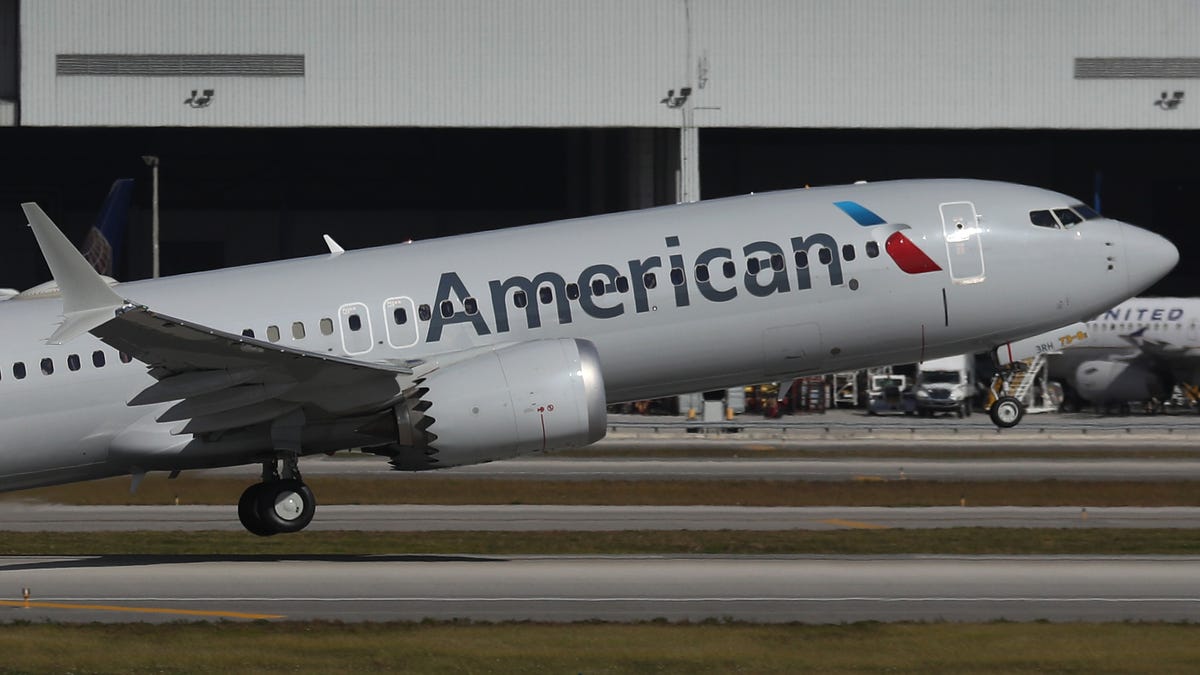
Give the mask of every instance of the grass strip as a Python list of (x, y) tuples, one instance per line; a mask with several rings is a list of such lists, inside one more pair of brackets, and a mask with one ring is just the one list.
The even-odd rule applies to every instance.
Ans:
[[(575, 459), (809, 459), (817, 460), (870, 459), (979, 460), (987, 459), (1010, 461), (1026, 460), (1103, 459), (1138, 460), (1153, 459), (1186, 460), (1200, 459), (1200, 453), (1195, 444), (1158, 445), (1142, 440), (1138, 442), (1151, 444), (1150, 449), (1115, 443), (1082, 447), (1052, 440), (1000, 446), (995, 441), (978, 441), (972, 444), (936, 441), (904, 447), (883, 447), (868, 440), (839, 442), (813, 441), (781, 443), (767, 440), (732, 442), (712, 440), (702, 446), (695, 444), (674, 448), (663, 443), (644, 446), (596, 446), (547, 452), (547, 456)], [(1180, 439), (1171, 438), (1171, 443), (1179, 443)]]
[(1200, 671), (1200, 626), (1184, 624), (1048, 624), (1044, 623), (928, 624), (764, 625), (712, 622), (684, 624), (653, 622), (630, 624), (596, 623), (556, 624), (518, 623), (485, 624), (461, 622), (379, 623), (282, 622), (278, 623), (207, 623), (107, 625), (17, 624), (0, 631), (1, 672), (176, 673), (276, 672), (571, 673), (719, 673), (872, 672), (954, 674), (1013, 672), (1116, 673), (1192, 673)]
[[(480, 479), (401, 475), (378, 478), (312, 476), (308, 481), (320, 504), (403, 504), (474, 505), (497, 504), (606, 505), (875, 506), (955, 506), (964, 502), (971, 506), (1200, 506), (1200, 481), (931, 481), (870, 479), (851, 481), (746, 480), (573, 480)], [(137, 494), (129, 494), (129, 478), (100, 480), (3, 494), (5, 500), (34, 500), (60, 504), (106, 505), (216, 504), (234, 504), (251, 481), (244, 478), (184, 476), (172, 481), (160, 474), (147, 477)]]
[(490, 555), (612, 555), (651, 554), (802, 555), (1200, 555), (1200, 537), (1194, 529), (1106, 529), (948, 528), (936, 529), (805, 531), (662, 531), (648, 530), (583, 532), (558, 531), (508, 532), (477, 531), (383, 532), (310, 531), (264, 539), (239, 531), (165, 532), (4, 532), (0, 538), (0, 555), (195, 556), (199, 559), (237, 556)]

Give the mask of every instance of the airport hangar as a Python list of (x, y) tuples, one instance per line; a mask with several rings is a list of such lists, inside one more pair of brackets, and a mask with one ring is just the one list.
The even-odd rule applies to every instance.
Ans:
[[(1194, 195), (1200, 192), (1200, 5), (1191, 0), (1006, 0), (822, 0), (790, 3), (765, 0), (440, 0), (433, 2), (298, 0), (0, 0), (0, 180), (1, 286), (28, 287), (50, 277), (22, 231), (18, 202), (37, 200), (79, 241), (113, 178), (139, 178), (126, 249), (117, 262), (116, 277), (150, 277), (151, 176), (142, 156), (159, 157), (164, 275), (320, 253), (325, 232), (350, 248), (755, 191), (889, 178), (964, 176), (1015, 181), (1060, 190), (1172, 238), (1186, 254), (1196, 247)], [(1185, 263), (1151, 292), (1192, 296), (1199, 273)]]

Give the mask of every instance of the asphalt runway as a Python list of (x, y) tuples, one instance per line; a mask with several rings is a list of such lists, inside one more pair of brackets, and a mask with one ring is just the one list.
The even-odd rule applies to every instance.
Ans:
[[(0, 602), (4, 620), (106, 622), (242, 619), (312, 619), (364, 621), (440, 619), (569, 621), (727, 618), (760, 622), (935, 621), (1047, 620), (1056, 621), (1200, 621), (1200, 588), (1196, 583), (1197, 557), (732, 557), (722, 556), (504, 557), (444, 556), (216, 557), (0, 557), (0, 586), (13, 595)], [(32, 593), (28, 609), (19, 594), (24, 587)]]
[[(495, 505), (444, 506), (432, 505), (320, 505), (309, 531), (543, 531), (692, 530), (809, 530), (980, 527), (1031, 528), (1193, 528), (1200, 524), (1200, 507), (1139, 508), (1135, 507), (855, 507), (625, 506)], [(36, 532), (143, 531), (242, 531), (234, 506), (73, 506), (10, 502), (0, 504), (0, 531)]]
[[(307, 458), (300, 464), (304, 476), (330, 476), (423, 479), (448, 477), (547, 480), (749, 480), (769, 479), (817, 481), (896, 479), (949, 481), (1040, 480), (1200, 480), (1200, 459), (1030, 459), (970, 459), (937, 460), (914, 457), (879, 459), (858, 459), (854, 458), (800, 459), (737, 458), (731, 459), (595, 459), (529, 456), (430, 472), (399, 472), (392, 470), (384, 458)], [(256, 465), (205, 471), (209, 475), (239, 475), (252, 482), (261, 472)]]

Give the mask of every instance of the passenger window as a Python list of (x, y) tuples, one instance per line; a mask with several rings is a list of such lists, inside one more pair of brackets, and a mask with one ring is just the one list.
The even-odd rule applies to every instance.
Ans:
[(877, 242), (873, 241), (868, 241), (865, 247), (867, 254), (869, 258), (873, 258), (878, 257), (879, 253), (879, 247)]
[(842, 248), (842, 256), (844, 260), (848, 261), (852, 261), (856, 258), (856, 253), (853, 244), (845, 244)]
[(538, 290), (540, 301), (544, 304), (550, 304), (553, 300), (553, 294), (552, 289), (548, 286), (543, 286)]
[(605, 294), (605, 284), (602, 278), (592, 279), (591, 286), (592, 295), (599, 297)]
[(683, 268), (672, 268), (670, 272), (670, 279), (673, 286), (682, 286), (685, 282), (685, 278)]
[(474, 315), (478, 313), (478, 305), (476, 299), (472, 297), (467, 297), (464, 301), (464, 309), (467, 315)]
[(454, 314), (454, 309), (452, 301), (448, 300), (445, 300), (440, 303), (440, 313), (443, 318), (451, 318)]
[(332, 319), (328, 318), (322, 318), (319, 325), (321, 334), (327, 336), (333, 334), (333, 324)]
[(1030, 211), (1030, 220), (1033, 225), (1041, 227), (1053, 228), (1057, 229), (1059, 226), (1057, 221), (1048, 210)]
[(747, 273), (752, 276), (758, 274), (761, 268), (761, 263), (759, 259), (755, 258), (748, 258), (746, 262), (747, 266)]
[[(278, 326), (272, 325), (267, 327), (267, 336), (270, 342), (278, 342), (280, 339), (280, 331)], [(354, 327), (353, 320), (357, 318), (356, 316), (352, 316), (352, 320), (351, 324), (352, 328)]]
[[(362, 322), (361, 317), (355, 313), (348, 315), (347, 324), (351, 331), (358, 332), (362, 327)], [(268, 335), (271, 340), (274, 341), (278, 340), (278, 329), (273, 326), (268, 328)], [(275, 336), (271, 335), (271, 330), (275, 330)]]
[(519, 290), (514, 293), (513, 297), (514, 305), (518, 308), (525, 308), (528, 304), (526, 295), (524, 291)]
[(832, 259), (831, 251), (827, 248), (823, 247), (819, 249), (818, 255), (819, 261), (823, 264), (829, 264)]
[(24, 379), (27, 373), (25, 364), (22, 362), (16, 362), (13, 366), (13, 374), (16, 379)]
[(1055, 209), (1054, 212), (1064, 227), (1070, 227), (1083, 221), (1082, 218), (1070, 209)]
[(41, 371), (43, 375), (49, 375), (53, 374), (54, 370), (54, 366), (51, 358), (43, 358), (40, 362)]
[(643, 275), (643, 286), (647, 289), (652, 289), (657, 286), (657, 282), (656, 275), (652, 272), (648, 272)]
[(577, 283), (569, 283), (566, 287), (567, 297), (571, 300), (575, 300), (579, 298), (580, 294), (579, 287)]
[(98, 368), (105, 366), (105, 354), (101, 351), (98, 350), (93, 352), (92, 359), (93, 365)]
[(736, 269), (735, 264), (731, 261), (726, 261), (723, 265), (723, 275), (727, 278), (733, 279), (736, 274)]
[(253, 338), (255, 337), (254, 333), (255, 332), (251, 329), (248, 328), (243, 330), (241, 334), (246, 337)]
[(129, 363), (132, 361), (132, 357), (128, 354), (122, 351), (118, 351), (119, 359), (122, 363)]
[(431, 320), (432, 313), (429, 304), (423, 304), (418, 307), (418, 313), (419, 319), (423, 321), (427, 321)]
[(81, 366), (81, 361), (79, 355), (75, 354), (70, 354), (67, 359), (67, 363), (69, 370), (74, 371), (80, 370)]
[(808, 256), (806, 251), (795, 251), (795, 261), (797, 268), (804, 269), (808, 267)]
[(772, 270), (778, 272), (784, 270), (785, 262), (784, 256), (780, 253), (776, 253), (771, 256), (770, 261)]
[(292, 332), (293, 338), (297, 340), (305, 338), (305, 330), (304, 326), (302, 322), (297, 321), (292, 323)]
[(618, 276), (616, 280), (616, 287), (618, 292), (624, 293), (629, 291), (629, 283), (628, 278), (623, 276)]
[(710, 278), (709, 271), (707, 265), (697, 265), (695, 269), (695, 277), (698, 282), (707, 283)]
[(396, 307), (393, 312), (393, 318), (396, 325), (402, 325), (406, 324), (408, 319), (406, 309), (403, 307)]

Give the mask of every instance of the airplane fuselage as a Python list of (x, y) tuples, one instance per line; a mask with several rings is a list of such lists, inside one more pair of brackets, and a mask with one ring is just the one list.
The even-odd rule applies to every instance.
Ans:
[[(599, 355), (607, 401), (614, 402), (973, 352), (1098, 314), (1118, 300), (1144, 288), (1165, 272), (1162, 253), (1151, 265), (1137, 261), (1149, 234), (1101, 217), (1064, 230), (1033, 226), (1030, 211), (1068, 207), (1075, 201), (1056, 193), (1008, 184), (962, 180), (938, 180), (872, 184), (780, 192), (617, 214), (116, 285), (119, 296), (170, 315), (270, 344), (375, 363), (441, 362), (491, 346), (565, 337), (589, 339)], [(125, 402), (156, 381), (139, 361), (125, 362), (116, 351), (87, 333), (62, 345), (44, 344), (63, 313), (61, 299), (0, 301), (5, 350), (0, 362), (0, 490), (146, 470), (254, 462), (253, 449), (240, 447), (210, 453), (191, 435), (171, 435), (180, 425), (153, 422), (168, 405), (128, 406)]]

